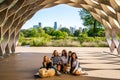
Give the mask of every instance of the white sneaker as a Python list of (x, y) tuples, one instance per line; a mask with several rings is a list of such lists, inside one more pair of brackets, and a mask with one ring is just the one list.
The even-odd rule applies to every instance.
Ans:
[(58, 76), (62, 74), (58, 71), (57, 72), (56, 74), (58, 75)]
[(89, 74), (85, 71), (80, 71), (83, 73), (81, 74), (87, 75)]

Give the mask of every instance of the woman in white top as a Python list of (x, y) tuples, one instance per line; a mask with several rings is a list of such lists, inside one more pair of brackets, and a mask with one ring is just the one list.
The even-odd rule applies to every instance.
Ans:
[[(62, 62), (61, 66), (61, 70), (62, 68), (63, 69), (64, 65), (65, 67), (68, 62), (67, 50), (66, 52), (65, 48), (63, 51), (62, 49), (61, 60), (61, 64)], [(63, 70), (62, 70), (62, 71), (63, 71)]]
[(71, 73), (75, 75), (88, 74), (84, 71), (82, 71), (82, 67), (81, 69), (80, 64), (77, 58), (77, 56), (75, 52), (74, 51), (71, 55)]

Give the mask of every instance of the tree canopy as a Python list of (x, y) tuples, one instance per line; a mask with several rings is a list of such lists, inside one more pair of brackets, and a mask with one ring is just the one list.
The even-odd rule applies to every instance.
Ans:
[(43, 29), (45, 32), (46, 33), (49, 35), (52, 35), (52, 32), (55, 30), (51, 27), (44, 27)]
[(94, 18), (88, 11), (84, 9), (80, 9), (79, 13), (80, 17), (83, 21), (83, 25), (89, 27), (89, 28), (93, 27), (93, 37), (97, 36), (96, 35), (96, 29), (98, 28), (102, 28), (102, 24), (95, 19)]
[(69, 35), (70, 35), (70, 30), (68, 28), (64, 27), (63, 26), (60, 30), (60, 31), (65, 32)]
[(76, 37), (78, 37), (80, 34), (81, 33), (80, 30), (75, 30), (74, 35)]

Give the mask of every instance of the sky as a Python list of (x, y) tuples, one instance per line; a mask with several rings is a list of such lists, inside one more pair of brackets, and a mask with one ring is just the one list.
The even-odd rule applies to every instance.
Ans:
[(82, 24), (82, 19), (81, 21), (78, 11), (81, 9), (73, 7), (68, 5), (62, 4), (60, 5), (59, 5), (52, 7), (40, 10), (37, 12), (36, 13), (36, 14), (23, 25), (22, 29), (27, 29), (33, 27), (33, 25), (38, 25), (39, 21), (40, 22), (42, 23), (42, 27), (50, 26), (53, 27), (54, 25), (55, 20), (57, 23), (58, 28), (61, 24), (63, 28), (64, 27), (65, 27), (69, 28), (70, 26), (75, 27), (75, 25), (77, 30), (79, 27), (84, 27)]

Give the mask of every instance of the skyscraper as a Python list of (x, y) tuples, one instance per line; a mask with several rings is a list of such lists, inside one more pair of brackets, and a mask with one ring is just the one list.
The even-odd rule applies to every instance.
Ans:
[(70, 32), (73, 34), (75, 31), (75, 27), (70, 27)]
[(33, 25), (33, 28), (37, 28), (42, 27), (42, 23), (40, 22), (39, 21), (38, 25)]
[(42, 27), (42, 23), (40, 22), (38, 23), (39, 27)]
[(40, 26), (36, 25), (33, 25), (33, 28), (38, 28)]
[(54, 30), (57, 30), (57, 22), (54, 22)]
[(82, 30), (82, 27), (79, 27), (80, 32), (82, 32), (83, 28)]

